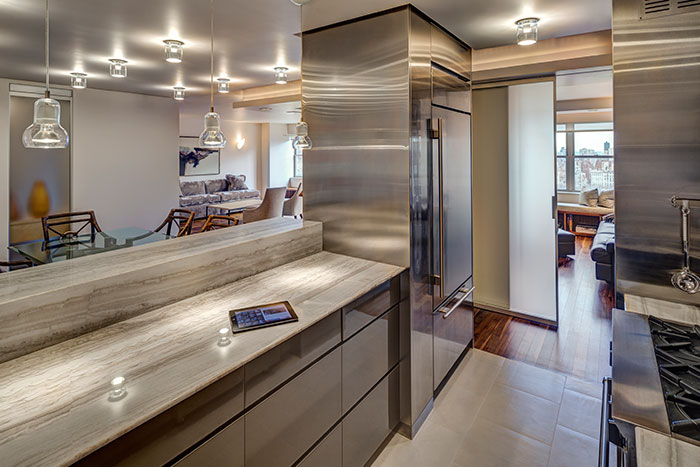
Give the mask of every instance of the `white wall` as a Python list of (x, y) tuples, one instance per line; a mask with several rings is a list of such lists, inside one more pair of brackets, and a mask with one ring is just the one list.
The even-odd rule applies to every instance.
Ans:
[(269, 136), (270, 140), (269, 147), (269, 186), (276, 187), (287, 186), (290, 178), (294, 176), (294, 151), (291, 140), (287, 134), (287, 124), (270, 124), (270, 131)]
[(88, 89), (74, 92), (73, 103), (72, 180), (72, 206), (74, 210), (90, 209), (95, 211), (98, 221), (103, 229), (130, 227), (155, 228), (171, 209), (178, 206), (179, 187), (178, 182), (178, 160), (179, 116), (176, 102), (169, 98), (100, 90)]
[[(201, 180), (222, 178), (227, 174), (246, 174), (246, 183), (249, 188), (259, 189), (260, 184), (259, 177), (260, 142), (261, 134), (260, 124), (254, 123), (242, 123), (225, 120), (221, 120), (222, 130), (228, 142), (225, 148), (221, 150), (220, 161), (220, 174), (207, 176), (193, 176), (181, 177), (182, 180)], [(180, 136), (199, 136), (203, 129), (204, 121), (203, 116), (207, 109), (203, 109), (202, 118), (181, 117), (179, 122)], [(245, 146), (241, 149), (237, 149), (236, 142), (238, 138), (245, 138)]]

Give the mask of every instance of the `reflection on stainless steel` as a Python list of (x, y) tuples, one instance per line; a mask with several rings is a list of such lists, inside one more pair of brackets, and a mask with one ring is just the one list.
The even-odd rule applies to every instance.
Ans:
[[(463, 306), (445, 321), (434, 309), (432, 273), (434, 276), (431, 236), (436, 242), (445, 237), (444, 265), (448, 279), (444, 294), (438, 294), (435, 306), (471, 277), (471, 209), (470, 122), (468, 113), (448, 117), (447, 125), (455, 129), (444, 140), (446, 150), (457, 153), (450, 145), (458, 141), (467, 164), (452, 157), (449, 162), (454, 173), (444, 172), (447, 185), (459, 178), (462, 192), (458, 200), (450, 190), (444, 191), (445, 212), (450, 214), (449, 207), (463, 210), (460, 217), (468, 226), (459, 226), (455, 216), (444, 220), (444, 228), (433, 233), (433, 216), (440, 212), (433, 204), (433, 165), (438, 160), (433, 155), (429, 121), (448, 116), (435, 114), (430, 98), (436, 97), (441, 105), (457, 107), (456, 99), (462, 99), (459, 110), (470, 110), (469, 81), (457, 79), (447, 69), (469, 79), (471, 67), (471, 50), (454, 40), (411, 6), (302, 34), (302, 86), (303, 120), (308, 122), (314, 147), (304, 153), (304, 218), (324, 221), (324, 250), (410, 267), (409, 285), (410, 321), (406, 331), (410, 336), (408, 371), (402, 371), (402, 431), (409, 436), (413, 435), (430, 409), (434, 393), (433, 323), (436, 315), (460, 336), (448, 336), (465, 348), (472, 336), (471, 310)], [(442, 66), (437, 69), (447, 77), (437, 82), (437, 97), (431, 93), (432, 61)], [(439, 83), (456, 79), (460, 95)], [(461, 251), (450, 250), (461, 239)], [(466, 261), (463, 270), (456, 266), (459, 261)], [(452, 238), (460, 232), (464, 234), (462, 239)]]
[(680, 209), (682, 220), (681, 222), (682, 226), (681, 233), (682, 249), (684, 261), (682, 270), (674, 273), (671, 279), (673, 285), (677, 288), (689, 294), (694, 294), (700, 291), (700, 277), (690, 269), (690, 226), (689, 228), (691, 206), (700, 206), (700, 199), (695, 199), (679, 198), (674, 196), (671, 201), (672, 205)]
[[(623, 293), (694, 304), (700, 303), (700, 294), (690, 295), (673, 287), (670, 280), (672, 274), (683, 267), (683, 255), (678, 247), (678, 213), (668, 207), (668, 201), (674, 194), (681, 193), (693, 198), (700, 198), (700, 150), (698, 101), (700, 97), (700, 17), (699, 11), (640, 20), (640, 0), (613, 0), (613, 41), (616, 204), (616, 271), (619, 290)], [(700, 215), (692, 219), (691, 231), (700, 228)], [(691, 240), (691, 251), (700, 251), (696, 238)]]

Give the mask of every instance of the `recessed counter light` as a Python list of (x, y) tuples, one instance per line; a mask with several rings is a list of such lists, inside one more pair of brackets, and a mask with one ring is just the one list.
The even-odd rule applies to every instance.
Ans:
[(219, 330), (219, 336), (218, 345), (221, 346), (225, 346), (229, 344), (230, 344), (229, 333), (229, 329), (225, 327)]
[(185, 88), (180, 86), (175, 86), (177, 87), (173, 87), (173, 96), (175, 100), (179, 100), (180, 101), (184, 100), (185, 96)]
[(126, 396), (126, 382), (125, 377), (119, 376), (112, 379), (110, 383), (110, 387), (109, 400), (114, 401), (120, 400)]
[(170, 63), (181, 63), (183, 59), (184, 51), (184, 44), (182, 41), (171, 39), (163, 41), (165, 45), (165, 60)]
[(111, 77), (118, 78), (127, 78), (127, 61), (122, 59), (109, 59), (110, 66), (109, 71)]
[(530, 18), (526, 18), (516, 21), (517, 29), (516, 38), (517, 44), (523, 46), (535, 44), (538, 38), (538, 24), (541, 19), (532, 17)]
[(279, 66), (281, 67), (276, 67), (274, 68), (275, 74), (275, 83), (278, 84), (287, 84), (288, 80), (287, 71), (288, 73), (288, 69), (287, 67), (283, 67)]
[(229, 93), (229, 91), (230, 79), (226, 78), (217, 78), (218, 88), (218, 92), (221, 93)]
[(77, 89), (85, 89), (87, 86), (87, 74), (78, 72), (70, 72), (71, 80), (71, 87)]

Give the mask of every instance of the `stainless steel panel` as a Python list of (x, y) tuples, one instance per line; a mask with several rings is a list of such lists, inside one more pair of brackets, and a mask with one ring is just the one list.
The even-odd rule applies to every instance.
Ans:
[(448, 315), (438, 311), (433, 315), (433, 327), (434, 331), (433, 342), (434, 368), (433, 389), (437, 389), (451, 369), (473, 339), (473, 295), (472, 282), (471, 278), (462, 288), (465, 292), (459, 292), (441, 307), (451, 309), (460, 299), (464, 298), (466, 291), (471, 290), (467, 298)]
[[(689, 295), (671, 286), (671, 275), (683, 266), (680, 232), (681, 215), (670, 203), (671, 196), (700, 197), (700, 115), (698, 108), (700, 92), (700, 11), (650, 19), (640, 20), (640, 0), (613, 0), (613, 53), (616, 207), (616, 270), (618, 289), (623, 293), (699, 305), (700, 294)], [(700, 215), (691, 216), (691, 251), (695, 254), (690, 263), (700, 270)]]
[(252, 409), (245, 416), (245, 467), (266, 467), (291, 465), (323, 435), (341, 417), (341, 349), (337, 348)]
[(76, 463), (76, 465), (113, 466), (144, 466), (163, 465), (182, 453), (243, 411), (243, 370), (239, 369), (154, 418)]
[(343, 344), (342, 349), (342, 401), (343, 413), (348, 410), (363, 396), (398, 362), (399, 350), (399, 307), (397, 305)]
[(342, 426), (340, 423), (300, 462), (296, 467), (342, 467)]
[(343, 467), (363, 467), (390, 434), (399, 421), (398, 392), (399, 376), (397, 367), (391, 372), (343, 419)]
[(267, 352), (244, 366), (245, 378), (245, 407), (248, 407), (318, 358), (341, 341), (341, 325), (340, 312), (337, 312)]
[(343, 340), (347, 339), (399, 302), (401, 292), (400, 289), (400, 280), (398, 276), (388, 281), (346, 306), (342, 308), (343, 324)]
[(616, 309), (613, 312), (612, 387), (612, 417), (616, 420), (645, 427), (652, 430), (670, 435), (670, 430), (662, 386), (660, 382), (657, 362), (654, 353), (647, 316)]
[(232, 467), (244, 467), (244, 419), (241, 417), (175, 464), (174, 465), (178, 467), (190, 467), (213, 466), (218, 465)]
[(309, 125), (309, 134), (313, 141), (313, 149), (304, 151), (304, 215), (306, 219), (322, 221), (324, 225), (324, 250), (405, 266), (409, 266), (409, 106), (408, 9), (302, 35), (303, 45), (302, 68), (302, 96), (303, 118)]
[(433, 61), (471, 80), (471, 49), (465, 47), (447, 33), (436, 26), (432, 24), (431, 29), (431, 53)]
[(466, 112), (471, 112), (470, 83), (460, 78), (437, 67), (432, 66), (432, 103), (439, 105)]
[(446, 298), (454, 293), (461, 284), (472, 276), (472, 213), (471, 202), (472, 198), (471, 161), (471, 116), (433, 106), (431, 123), (437, 124), (437, 137), (432, 145), (433, 189), (433, 243), (434, 275), (439, 276), (439, 286), (433, 289), (433, 306), (437, 307)]

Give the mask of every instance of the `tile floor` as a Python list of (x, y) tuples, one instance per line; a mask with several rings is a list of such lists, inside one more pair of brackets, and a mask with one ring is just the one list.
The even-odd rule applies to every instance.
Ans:
[(455, 467), (548, 466), (585, 467), (597, 465), (601, 385), (583, 381), (548, 370), (478, 350), (470, 351), (436, 400), (434, 408), (414, 440), (409, 440), (398, 434), (394, 435), (372, 466), (378, 467), (439, 466)]

